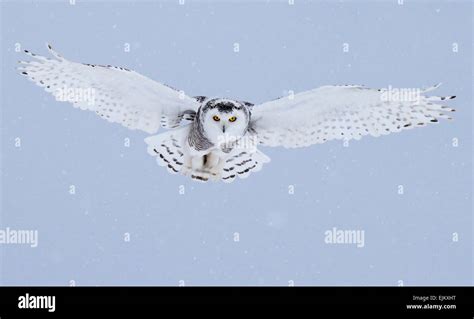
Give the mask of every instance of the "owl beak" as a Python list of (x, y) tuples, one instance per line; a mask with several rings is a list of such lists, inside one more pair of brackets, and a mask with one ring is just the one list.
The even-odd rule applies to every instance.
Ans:
[(222, 128), (223, 133), (225, 133), (225, 129), (226, 129), (225, 125), (223, 125)]

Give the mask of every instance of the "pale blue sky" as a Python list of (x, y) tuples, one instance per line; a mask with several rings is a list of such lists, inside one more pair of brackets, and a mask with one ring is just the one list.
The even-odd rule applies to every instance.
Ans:
[[(2, 71), (1, 127), (2, 191), (0, 228), (38, 229), (39, 247), (0, 245), (0, 285), (68, 285), (72, 279), (79, 285), (176, 285), (183, 279), (186, 285), (287, 285), (290, 280), (297, 285), (397, 285), (401, 279), (405, 285), (472, 285), (472, 4), (468, 2), (408, 1), (399, 6), (396, 1), (336, 2), (266, 2), (225, 3), (188, 1), (181, 7), (177, 2), (78, 2), (73, 7), (66, 1), (41, 3), (1, 1)], [(15, 73), (16, 61), (27, 57), (15, 51), (15, 44), (45, 55), (44, 43), (49, 41), (67, 58), (81, 62), (118, 65), (130, 68), (194, 95), (211, 95), (242, 99), (258, 103), (279, 97), (291, 89), (297, 92), (328, 84), (364, 84), (371, 87), (421, 87), (444, 82), (434, 94), (459, 96), (448, 104), (458, 109), (454, 121), (379, 138), (368, 137), (345, 148), (339, 141), (297, 150), (262, 149), (273, 160), (260, 172), (231, 184), (201, 184), (165, 172), (146, 152), (143, 132), (133, 132), (59, 102)], [(324, 232), (333, 228), (365, 231), (365, 246), (325, 244)], [(68, 194), (70, 184), (76, 186), (76, 195)], [(131, 148), (124, 147), (124, 138), (131, 138)], [(131, 52), (124, 52), (124, 43), (131, 43)], [(233, 52), (234, 43), (240, 43), (240, 53)], [(397, 194), (398, 185), (404, 185), (404, 195)], [(131, 242), (124, 242), (124, 233), (130, 233)], [(453, 138), (459, 139), (459, 147), (452, 147)], [(185, 195), (179, 195), (180, 184), (185, 186)], [(349, 44), (349, 52), (342, 52), (344, 42)], [(452, 242), (453, 232), (458, 234), (460, 241)], [(288, 194), (288, 186), (293, 185), (296, 193)], [(453, 42), (458, 44), (459, 52), (453, 52)], [(19, 136), (22, 147), (14, 147)], [(239, 233), (239, 242), (234, 241), (234, 233)]]

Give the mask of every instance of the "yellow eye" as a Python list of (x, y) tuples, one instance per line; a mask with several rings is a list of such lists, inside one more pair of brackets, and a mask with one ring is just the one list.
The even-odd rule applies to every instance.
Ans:
[(213, 115), (213, 120), (216, 121), (220, 121), (220, 119), (216, 114), (214, 117)]
[(237, 118), (234, 116), (233, 116), (229, 118), (230, 123), (231, 122), (235, 122)]

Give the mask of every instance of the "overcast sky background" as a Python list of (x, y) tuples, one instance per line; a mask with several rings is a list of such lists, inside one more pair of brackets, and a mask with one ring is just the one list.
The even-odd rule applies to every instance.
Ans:
[[(1, 73), (1, 201), (0, 228), (39, 230), (39, 247), (0, 245), (0, 285), (89, 285), (282, 285), (472, 285), (472, 256), (472, 4), (468, 1), (445, 2), (423, 1), (347, 2), (343, 3), (298, 1), (227, 3), (188, 1), (182, 6), (177, 2), (86, 2), (78, 0), (74, 6), (65, 1), (50, 1), (45, 3), (1, 1), (2, 68)], [(379, 138), (367, 137), (344, 148), (339, 141), (296, 150), (262, 148), (273, 159), (262, 171), (231, 184), (215, 183), (202, 184), (165, 172), (146, 152), (143, 132), (131, 131), (60, 102), (15, 73), (16, 61), (28, 57), (15, 51), (15, 45), (46, 55), (45, 42), (51, 42), (66, 58), (81, 62), (123, 66), (194, 95), (225, 96), (259, 103), (284, 95), (290, 90), (298, 92), (329, 84), (363, 84), (370, 87), (425, 87), (440, 82), (444, 83), (433, 95), (458, 95), (456, 100), (445, 102), (457, 109), (453, 121)], [(365, 246), (326, 244), (323, 234), (333, 228), (365, 231)], [(70, 185), (75, 185), (76, 195), (69, 194)], [(124, 139), (130, 138), (131, 147), (124, 147)], [(124, 52), (125, 43), (130, 43), (131, 52)], [(21, 147), (15, 147), (16, 138), (21, 138)], [(240, 52), (234, 52), (234, 42), (239, 44)], [(404, 195), (398, 194), (399, 185), (403, 185)], [(349, 52), (343, 52), (344, 43), (349, 44)], [(186, 194), (178, 193), (182, 184)], [(123, 240), (128, 232), (131, 241)]]

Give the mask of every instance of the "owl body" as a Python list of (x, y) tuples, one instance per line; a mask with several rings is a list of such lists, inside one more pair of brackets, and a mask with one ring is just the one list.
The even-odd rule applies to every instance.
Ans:
[[(365, 136), (377, 137), (438, 123), (440, 119), (451, 119), (448, 113), (455, 110), (443, 104), (456, 96), (428, 96), (424, 93), (435, 90), (440, 84), (424, 89), (410, 89), (410, 95), (401, 96), (391, 88), (372, 89), (359, 85), (325, 86), (272, 100), (256, 105), (238, 100), (198, 96), (192, 97), (161, 83), (152, 80), (134, 71), (120, 67), (79, 63), (68, 60), (47, 45), (53, 58), (47, 58), (24, 50), (34, 61), (20, 62), (20, 73), (55, 96), (56, 100), (70, 102), (75, 108), (92, 111), (107, 121), (120, 124), (132, 130), (140, 130), (153, 136), (145, 138), (148, 153), (156, 158), (158, 164), (174, 174), (183, 174), (199, 181), (218, 180), (230, 182), (238, 178), (246, 178), (253, 172), (259, 171), (270, 159), (259, 150), (256, 146), (294, 148), (315, 145), (335, 140), (345, 141), (358, 140)], [(154, 135), (161, 128), (169, 129), (163, 133)]]
[[(216, 180), (223, 179), (223, 172), (231, 172), (235, 169), (230, 167), (229, 163), (235, 162), (234, 166), (248, 166), (244, 164), (251, 162), (253, 156), (262, 158), (262, 164), (270, 159), (257, 153), (256, 143), (251, 137), (248, 129), (251, 116), (250, 103), (227, 99), (215, 98), (204, 100), (198, 109), (192, 123), (182, 127), (145, 139), (152, 153), (155, 153), (160, 164), (167, 167), (171, 173), (180, 173), (200, 181)], [(238, 170), (235, 170), (234, 174), (238, 174)], [(241, 165), (242, 161), (248, 161)], [(257, 165), (252, 168), (257, 169)], [(250, 169), (244, 173), (249, 173)], [(181, 157), (182, 161), (177, 159)]]

